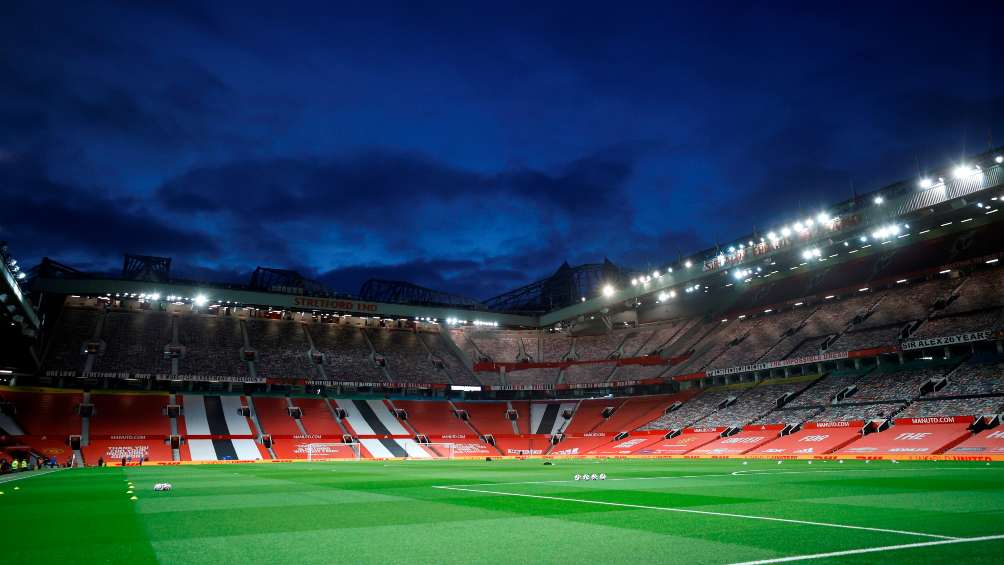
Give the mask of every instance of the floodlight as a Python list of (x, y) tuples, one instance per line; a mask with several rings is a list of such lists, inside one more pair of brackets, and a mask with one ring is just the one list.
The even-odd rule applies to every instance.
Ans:
[(613, 295), (615, 291), (612, 285), (606, 284), (608, 285), (604, 285), (602, 289), (602, 293), (604, 297), (609, 297)]
[(790, 235), (791, 231), (788, 227), (784, 227), (781, 231), (781, 235), (784, 237), (788, 237)]
[(931, 188), (932, 187), (934, 183), (932, 179), (926, 177), (921, 179), (920, 180), (918, 184), (919, 184), (920, 188), (925, 189)]
[(204, 295), (202, 294), (198, 294), (194, 299), (194, 304), (199, 307), (203, 306), (208, 302), (208, 298)]

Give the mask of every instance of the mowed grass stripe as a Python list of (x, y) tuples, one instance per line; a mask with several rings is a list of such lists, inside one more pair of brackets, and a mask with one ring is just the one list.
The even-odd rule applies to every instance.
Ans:
[(564, 502), (646, 510), (691, 514), (748, 520), (755, 520), (809, 526), (857, 530), (945, 539), (955, 539), (948, 536), (928, 533), (827, 522), (821, 522), (766, 516), (762, 516), (686, 508), (656, 506), (588, 499), (582, 499), (544, 495), (493, 491), (489, 490), (439, 486), (438, 489), (479, 493), (494, 495), (559, 501)]

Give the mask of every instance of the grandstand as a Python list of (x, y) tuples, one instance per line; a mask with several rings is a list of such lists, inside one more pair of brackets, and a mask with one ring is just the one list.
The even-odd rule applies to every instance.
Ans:
[[(213, 286), (171, 280), (169, 258), (127, 255), (121, 278), (85, 274), (48, 259), (34, 271), (28, 299), (44, 296), (36, 364), (16, 370), (4, 388), (0, 424), (7, 447), (74, 454), (82, 466), (120, 454), (171, 461), (243, 458), (271, 460), (304, 459), (319, 444), (338, 457), (429, 457), (428, 444), (455, 443), (463, 454), (484, 456), (707, 455), (768, 454), (773, 441), (836, 423), (851, 423), (858, 435), (834, 437), (826, 452), (853, 449), (857, 442), (925, 418), (970, 418), (970, 436), (999, 422), (1004, 400), (1004, 303), (998, 216), (987, 213), (1001, 202), (1001, 165), (983, 154), (983, 176), (949, 181), (946, 191), (917, 193), (899, 184), (879, 191), (891, 205), (880, 212), (859, 199), (837, 204), (816, 219), (738, 238), (735, 245), (685, 256), (652, 276), (633, 274), (610, 263), (558, 268), (552, 277), (482, 303), (399, 281), (370, 280), (360, 298), (330, 292), (292, 270), (259, 268), (248, 285)], [(930, 449), (936, 456), (954, 447), (952, 440)], [(994, 203), (988, 208), (970, 206), (976, 199)]]

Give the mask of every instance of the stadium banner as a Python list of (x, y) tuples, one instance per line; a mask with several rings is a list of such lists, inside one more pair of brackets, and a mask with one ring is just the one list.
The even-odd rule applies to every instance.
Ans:
[(994, 332), (991, 330), (982, 330), (984, 331), (970, 332), (949, 336), (933, 338), (913, 340), (904, 342), (901, 347), (904, 350), (912, 350), (930, 347), (937, 347), (988, 340), (992, 339)]
[(873, 357), (882, 354), (899, 352), (900, 348), (896, 346), (882, 346), (880, 347), (868, 348), (859, 350), (855, 350), (847, 352), (847, 357), (851, 359), (856, 358)]
[(923, 425), (946, 424), (972, 424), (976, 419), (972, 416), (936, 416), (934, 417), (902, 418), (894, 420), (895, 425), (899, 426), (904, 425)]
[(862, 420), (849, 420), (851, 421), (809, 422), (803, 425), (802, 429), (815, 429), (838, 428), (858, 428), (863, 427), (865, 422)]
[(265, 383), (266, 379), (262, 377), (238, 376), (218, 376), (196, 375), (156, 375), (155, 380), (162, 381), (187, 381), (206, 382), (228, 382), (251, 383)]
[(688, 427), (681, 432), (685, 434), (690, 433), (722, 433), (726, 431), (729, 427)]
[(770, 369), (842, 359), (847, 359), (849, 356), (849, 352), (833, 352), (797, 358), (766, 362), (756, 363), (727, 368), (717, 369), (713, 369), (706, 371), (708, 376), (718, 376), (760, 371)]
[(664, 358), (658, 355), (651, 355), (639, 357), (618, 359), (572, 360), (548, 362), (475, 362), (472, 369), (476, 372), (498, 372), (503, 369), (508, 372), (530, 369), (545, 368), (556, 368), (561, 369), (576, 365), (592, 365), (607, 364), (620, 366), (637, 365), (643, 366), (670, 365), (678, 364), (686, 360), (688, 356), (680, 356), (669, 358)]

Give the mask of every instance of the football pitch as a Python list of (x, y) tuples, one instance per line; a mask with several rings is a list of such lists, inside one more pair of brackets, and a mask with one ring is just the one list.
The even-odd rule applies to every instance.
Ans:
[[(517, 461), (374, 461), (72, 469), (0, 478), (0, 524), (6, 559), (11, 562), (248, 563), (645, 563), (771, 563), (809, 561), (840, 563), (930, 563), (939, 562), (1000, 563), (1004, 554), (1004, 465), (969, 462), (795, 461), (685, 460), (559, 460), (547, 467), (539, 460)], [(603, 472), (606, 481), (574, 481), (574, 474)], [(157, 482), (172, 482), (172, 492), (153, 492)]]

